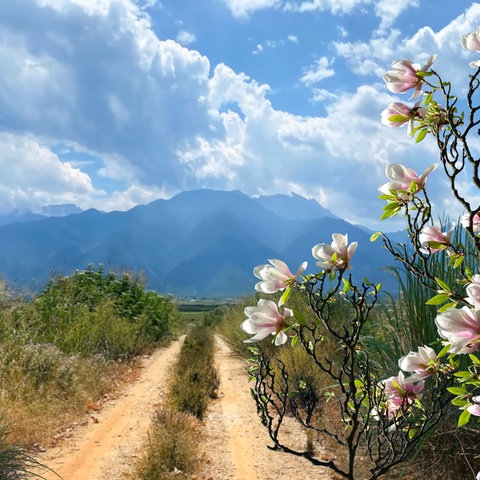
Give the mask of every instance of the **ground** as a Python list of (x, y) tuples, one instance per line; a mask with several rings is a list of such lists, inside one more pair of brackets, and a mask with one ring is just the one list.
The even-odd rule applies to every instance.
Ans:
[[(73, 426), (63, 440), (55, 447), (46, 450), (38, 459), (66, 480), (123, 480), (141, 454), (143, 444), (146, 440), (153, 412), (162, 403), (168, 379), (168, 367), (173, 364), (179, 351), (182, 338), (144, 359), (140, 373), (115, 399), (108, 402), (97, 412), (90, 413), (83, 422)], [(199, 470), (192, 476), (192, 480), (291, 480), (304, 477), (325, 480), (333, 478), (328, 471), (312, 465), (304, 459), (269, 450), (266, 445), (271, 444), (266, 431), (258, 419), (243, 361), (233, 354), (225, 342), (217, 336), (216, 364), (219, 370), (221, 382), (218, 399), (213, 400), (205, 419), (203, 430), (202, 453)], [(292, 427), (290, 434), (301, 448), (305, 442), (305, 435)], [(46, 480), (58, 480), (58, 476), (51, 472), (41, 472)]]

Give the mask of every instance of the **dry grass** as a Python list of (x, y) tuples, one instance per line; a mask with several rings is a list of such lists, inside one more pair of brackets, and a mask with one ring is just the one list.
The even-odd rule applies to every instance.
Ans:
[(195, 416), (168, 409), (161, 409), (155, 414), (152, 427), (143, 457), (130, 480), (165, 480), (174, 478), (178, 480), (188, 479), (193, 472), (199, 459), (199, 447), (201, 436), (201, 427), (200, 422)]

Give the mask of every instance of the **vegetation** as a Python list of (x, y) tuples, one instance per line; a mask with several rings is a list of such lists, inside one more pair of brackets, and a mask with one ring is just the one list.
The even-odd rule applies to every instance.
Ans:
[(154, 416), (153, 423), (145, 453), (134, 475), (135, 480), (165, 480), (173, 478), (186, 480), (195, 469), (198, 462), (200, 429), (199, 420), (203, 418), (210, 400), (216, 396), (220, 381), (217, 370), (214, 365), (214, 338), (212, 329), (204, 325), (195, 325), (184, 340), (178, 360), (173, 368), (167, 402)]
[[(47, 446), (51, 443), (55, 432), (83, 414), (107, 392), (116, 385), (131, 361), (135, 361), (136, 356), (171, 338), (178, 328), (178, 312), (171, 300), (145, 290), (141, 279), (126, 273), (119, 275), (105, 272), (102, 267), (89, 266), (87, 270), (77, 272), (72, 275), (52, 278), (43, 291), (29, 299), (17, 296), (3, 287), (0, 297), (0, 355), (3, 361), (0, 370), (0, 400), (2, 409), (11, 424), (8, 437), (5, 430), (0, 430), (0, 440), (7, 445), (17, 444), (25, 448), (35, 444)], [(3, 464), (0, 454), (0, 472)]]

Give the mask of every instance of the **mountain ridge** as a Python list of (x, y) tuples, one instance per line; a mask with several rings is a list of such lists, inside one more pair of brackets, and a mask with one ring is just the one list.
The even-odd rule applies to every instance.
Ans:
[(287, 262), (294, 270), (303, 260), (308, 260), (313, 271), (316, 260), (311, 256), (311, 248), (318, 243), (330, 243), (332, 233), (348, 233), (350, 241), (359, 241), (359, 247), (352, 262), (355, 274), (360, 281), (365, 276), (376, 283), (380, 281), (393, 288), (393, 276), (389, 279), (380, 267), (391, 264), (391, 259), (386, 251), (380, 248), (380, 242), (372, 244), (365, 228), (353, 225), (337, 217), (314, 201), (298, 196), (279, 195), (268, 197), (249, 197), (241, 192), (202, 189), (183, 192), (168, 200), (156, 200), (146, 205), (140, 205), (124, 212), (103, 212), (92, 209), (64, 216), (49, 217), (28, 222), (0, 225), (0, 275), (20, 289), (40, 290), (54, 272), (67, 275), (91, 265), (103, 264), (109, 270), (128, 270), (145, 274), (148, 288), (176, 296), (217, 297), (233, 297), (251, 294), (256, 280), (252, 273), (254, 266), (268, 262), (268, 258), (278, 258)]

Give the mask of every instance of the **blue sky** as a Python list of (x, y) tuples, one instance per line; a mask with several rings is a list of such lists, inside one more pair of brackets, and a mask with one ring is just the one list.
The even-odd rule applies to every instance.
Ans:
[[(390, 94), (381, 78), (393, 61), (408, 58), (422, 64), (431, 54), (439, 54), (433, 68), (452, 82), (459, 97), (464, 93), (474, 54), (461, 48), (459, 39), (480, 25), (480, 3), (465, 1), (444, 2), (417, 0), (4, 0), (0, 1), (0, 169), (0, 213), (29, 209), (36, 212), (45, 204), (74, 203), (83, 208), (121, 210), (196, 188), (237, 189), (251, 195), (293, 192), (314, 199), (340, 217), (376, 229), (393, 229), (394, 223), (379, 224), (382, 202), (377, 198), (379, 185), (385, 182), (385, 165), (400, 162), (421, 172), (438, 158), (432, 140), (415, 145), (403, 129), (388, 129), (380, 124), (380, 112), (392, 101), (409, 99)], [(445, 209), (452, 215), (459, 213), (445, 194), (448, 187), (438, 169), (428, 180), (431, 197), (439, 214)]]

